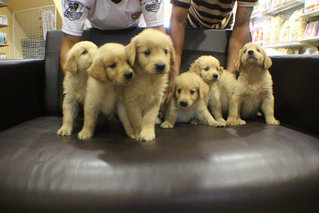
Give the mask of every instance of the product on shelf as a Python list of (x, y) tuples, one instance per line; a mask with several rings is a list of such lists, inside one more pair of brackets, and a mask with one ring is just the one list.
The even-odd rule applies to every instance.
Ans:
[(317, 37), (318, 27), (319, 22), (317, 21), (315, 22), (311, 22), (307, 24), (304, 35), (304, 39), (310, 39), (315, 38)]
[(313, 11), (319, 10), (319, 0), (305, 0), (304, 3), (304, 11), (305, 13)]
[(297, 41), (303, 39), (305, 29), (307, 22), (306, 18), (301, 16), (303, 13), (303, 9), (299, 9), (301, 10), (297, 10), (290, 16), (289, 20), (290, 28), (289, 37), (289, 41)]
[(268, 45), (271, 44), (271, 29), (272, 31), (271, 27), (272, 29), (271, 23), (272, 19), (270, 18), (269, 18), (265, 20), (263, 26), (264, 24), (263, 28), (264, 32), (263, 33), (263, 41), (264, 45)]
[(289, 20), (286, 20), (283, 24), (280, 30), (279, 41), (279, 43), (285, 43), (289, 41), (289, 39), (290, 25)]
[(279, 15), (277, 16), (273, 18), (272, 17), (271, 26), (271, 37), (270, 42), (271, 44), (275, 44), (279, 43), (280, 33), (281, 28), (285, 20), (283, 15)]
[(308, 47), (310, 48), (306, 48), (304, 53), (302, 54), (305, 55), (318, 55), (319, 53), (317, 47)]

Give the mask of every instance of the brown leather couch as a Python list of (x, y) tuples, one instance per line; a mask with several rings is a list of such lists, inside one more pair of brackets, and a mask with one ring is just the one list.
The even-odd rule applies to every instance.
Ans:
[[(319, 58), (314, 56), (294, 56), (272, 57), (273, 63), (271, 70), (274, 82), (275, 108), (276, 116), (281, 122), (281, 126), (267, 126), (262, 118), (250, 120), (246, 126), (217, 128), (179, 124), (173, 129), (166, 130), (156, 127), (157, 137), (153, 142), (135, 142), (126, 137), (120, 124), (100, 122), (93, 138), (87, 141), (79, 141), (74, 133), (71, 137), (60, 137), (55, 134), (61, 124), (62, 76), (59, 67), (59, 51), (62, 33), (58, 31), (50, 31), (46, 41), (46, 60), (5, 61), (0, 63), (0, 212), (222, 212), (267, 212), (300, 212), (304, 213), (319, 212), (319, 101), (318, 97), (319, 83)], [(204, 54), (213, 54), (225, 65), (227, 45), (230, 32), (209, 30), (187, 30), (182, 66), (184, 71), (197, 56)], [(126, 44), (140, 29), (105, 32), (94, 30), (86, 31), (82, 40), (91, 40), (99, 45), (111, 41)], [(75, 133), (80, 130), (83, 120), (80, 115), (76, 122)]]

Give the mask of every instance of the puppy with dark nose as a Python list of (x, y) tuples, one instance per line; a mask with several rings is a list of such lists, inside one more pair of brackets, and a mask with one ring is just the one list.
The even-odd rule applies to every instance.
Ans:
[(279, 121), (274, 118), (274, 107), (273, 84), (272, 78), (269, 69), (272, 64), (271, 58), (267, 56), (264, 50), (259, 44), (247, 43), (240, 51), (236, 67), (241, 73), (235, 85), (235, 87), (229, 103), (229, 115), (227, 121), (227, 125), (243, 125), (247, 123), (242, 119), (252, 118), (260, 112), (265, 116), (266, 124), (279, 125)]
[(215, 121), (209, 112), (206, 104), (206, 100), (209, 92), (209, 86), (196, 74), (192, 72), (186, 72), (175, 78), (174, 85), (171, 85), (171, 89), (174, 93), (174, 94), (168, 108), (167, 112), (165, 116), (165, 121), (161, 125), (162, 128), (173, 128), (176, 122), (181, 122), (186, 123), (191, 121), (196, 120), (196, 123), (192, 121), (192, 124), (202, 123), (211, 126), (219, 126), (219, 123)]
[(190, 71), (195, 73), (201, 77), (204, 81), (207, 85), (208, 84), (210, 89), (208, 97), (208, 103), (207, 103), (210, 111), (214, 117), (220, 125), (225, 125), (226, 123), (222, 115), (221, 95), (220, 92), (220, 80), (223, 74), (228, 75), (227, 71), (224, 71), (223, 67), (220, 64), (219, 60), (216, 58), (212, 56), (206, 55), (198, 57), (191, 66)]

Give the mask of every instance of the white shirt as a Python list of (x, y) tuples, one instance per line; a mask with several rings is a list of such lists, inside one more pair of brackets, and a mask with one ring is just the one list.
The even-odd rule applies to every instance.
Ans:
[(81, 36), (85, 20), (88, 19), (94, 28), (102, 30), (113, 30), (124, 29), (138, 26), (140, 15), (143, 14), (147, 27), (156, 27), (164, 24), (164, 6), (163, 0), (61, 0), (62, 4), (62, 12), (63, 10), (62, 19), (63, 23), (62, 30), (64, 33), (75, 36)]

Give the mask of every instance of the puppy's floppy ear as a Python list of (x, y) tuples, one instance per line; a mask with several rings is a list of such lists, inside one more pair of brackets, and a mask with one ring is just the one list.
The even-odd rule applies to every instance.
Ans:
[(199, 83), (199, 90), (200, 98), (203, 100), (208, 96), (209, 92), (209, 87), (204, 81), (200, 80)]
[(220, 74), (223, 74), (224, 70), (224, 67), (220, 66), (219, 67)]
[(65, 71), (72, 72), (70, 73), (76, 74), (78, 70), (77, 65), (75, 60), (75, 56), (70, 56), (72, 57), (67, 57), (67, 60), (63, 67)]
[(101, 57), (99, 57), (95, 59), (92, 64), (89, 68), (88, 71), (89, 75), (97, 80), (99, 80), (104, 82), (108, 79), (106, 79), (106, 75), (104, 67), (103, 58)]
[(136, 57), (136, 37), (135, 37), (133, 38), (132, 38), (131, 42), (125, 47), (129, 62), (131, 66), (134, 66)]
[(269, 69), (272, 65), (272, 61), (270, 57), (266, 56), (265, 55), (264, 63), (264, 67), (265, 69)]
[(197, 60), (196, 60), (191, 64), (190, 68), (190, 72), (196, 73), (196, 74), (200, 75), (200, 69), (198, 64), (199, 64), (198, 58)]

